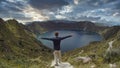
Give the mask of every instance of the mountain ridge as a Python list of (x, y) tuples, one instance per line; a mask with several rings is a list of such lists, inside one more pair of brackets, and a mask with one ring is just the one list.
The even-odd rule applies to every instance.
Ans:
[[(96, 32), (101, 31), (107, 28), (108, 28), (110, 27), (104, 26), (99, 26), (89, 21), (78, 21), (80, 22), (72, 21), (66, 21), (71, 23), (67, 23), (64, 21), (60, 22), (62, 21), (57, 21), (57, 24), (56, 21), (47, 21), (45, 22), (33, 22), (29, 24), (25, 25), (29, 28), (29, 30), (35, 33), (39, 33), (38, 34), (42, 32), (43, 31), (44, 32), (45, 31), (58, 30), (82, 30)], [(38, 29), (41, 28), (43, 29)]]

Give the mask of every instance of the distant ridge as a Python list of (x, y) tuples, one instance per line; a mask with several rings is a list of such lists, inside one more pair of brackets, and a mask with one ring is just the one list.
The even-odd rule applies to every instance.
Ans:
[(32, 22), (29, 24), (27, 24), (27, 26), (29, 29), (31, 31), (35, 33), (40, 33), (45, 31), (56, 30), (84, 30), (86, 27), (86, 31), (88, 31), (97, 32), (105, 29), (109, 27), (105, 26), (100, 26), (93, 23), (89, 21), (78, 21), (80, 22), (73, 21), (59, 20), (54, 20), (52, 21), (38, 22)]

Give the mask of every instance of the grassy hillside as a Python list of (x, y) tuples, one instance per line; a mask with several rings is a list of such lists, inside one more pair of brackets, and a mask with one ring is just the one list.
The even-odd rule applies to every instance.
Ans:
[[(46, 47), (42, 45), (42, 43), (37, 40), (36, 39), (35, 32), (33, 33), (25, 26), (19, 23), (16, 20), (12, 19), (14, 20), (3, 21), (0, 17), (0, 68), (50, 68), (50, 64), (52, 59), (52, 51)], [(120, 30), (120, 26), (113, 26), (115, 27), (108, 28), (103, 31), (100, 31), (100, 33), (103, 37), (104, 38), (102, 41), (98, 42), (93, 42), (88, 45), (85, 46), (81, 48), (76, 49), (72, 51), (70, 51), (66, 53), (64, 53), (62, 58), (64, 62), (65, 61), (70, 62), (76, 68), (90, 68), (91, 65), (96, 65), (96, 68), (109, 68), (109, 64), (112, 63), (116, 63), (119, 68), (120, 66)], [(90, 63), (85, 63), (87, 64), (82, 63), (82, 61), (76, 60), (75, 61), (76, 57), (80, 57), (78, 56), (88, 56), (93, 59), (92, 60)], [(108, 43), (114, 40), (116, 41), (113, 43), (113, 47), (110, 53), (106, 51), (109, 46)], [(41, 31), (45, 31), (43, 28), (39, 29), (40, 27), (37, 27), (37, 25), (36, 25), (36, 29), (38, 29)]]
[[(102, 34), (104, 38), (103, 41), (99, 42), (93, 42), (88, 45), (85, 46), (81, 48), (79, 48), (75, 50), (65, 53), (63, 58), (64, 60), (62, 61), (67, 61), (74, 65), (75, 68), (90, 68), (91, 65), (96, 65), (96, 68), (109, 68), (109, 64), (112, 63), (116, 63), (117, 67), (119, 68), (120, 66), (120, 26), (115, 26), (108, 29), (105, 29), (105, 30), (101, 32), (101, 36)], [(89, 64), (90, 63), (85, 64), (81, 62), (83, 61), (75, 60), (76, 57), (80, 57), (78, 56), (88, 56), (92, 58), (92, 62)], [(113, 47), (111, 53), (110, 53), (106, 51), (109, 46), (108, 43), (109, 42), (113, 40), (115, 40), (114, 44), (113, 42)]]
[(49, 67), (51, 59), (52, 59), (51, 56), (51, 50), (42, 45), (42, 43), (36, 40), (35, 35), (29, 31), (27, 29), (25, 26), (19, 23), (16, 20), (12, 19), (14, 20), (3, 21), (1, 18), (0, 20), (0, 68), (37, 68), (42, 67), (40, 68), (45, 68)]

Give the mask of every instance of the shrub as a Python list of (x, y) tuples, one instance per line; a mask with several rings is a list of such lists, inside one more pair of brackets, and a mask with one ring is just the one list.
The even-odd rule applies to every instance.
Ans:
[(114, 49), (112, 49), (112, 50), (105, 53), (104, 57), (104, 61), (108, 63), (112, 63), (116, 62), (120, 60), (120, 49), (118, 48)]

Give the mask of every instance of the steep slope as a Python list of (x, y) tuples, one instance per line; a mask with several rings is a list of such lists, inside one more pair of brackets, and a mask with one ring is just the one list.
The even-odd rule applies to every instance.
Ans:
[[(51, 50), (46, 47), (42, 45), (42, 43), (37, 40), (36, 39), (34, 34), (27, 30), (26, 26), (25, 26), (19, 23), (16, 20), (12, 19), (14, 20), (3, 21), (0, 17), (0, 55), (1, 53), (0, 58), (0, 67), (5, 68), (24, 68), (24, 67), (26, 68), (41, 67), (41, 66), (45, 68), (47, 67), (46, 65), (50, 66), (51, 56)], [(38, 56), (38, 60), (33, 59), (36, 58), (37, 58)]]
[[(98, 42), (93, 42), (88, 45), (85, 46), (81, 48), (79, 48), (75, 50), (65, 53), (63, 58), (65, 62), (66, 61), (71, 62), (72, 66), (73, 64), (75, 68), (90, 68), (92, 66), (96, 66), (96, 68), (109, 68), (109, 64), (113, 64), (114, 63), (116, 64), (118, 68), (120, 67), (120, 44), (119, 46), (120, 42), (120, 26), (113, 26), (113, 27), (106, 29), (101, 33), (105, 39), (102, 40), (104, 41)], [(86, 64), (82, 63), (82, 61), (78, 60), (74, 60), (78, 57), (82, 57), (80, 56), (84, 57), (86, 56), (92, 58), (92, 62), (89, 64), (90, 63)], [(109, 44), (112, 42), (113, 40), (113, 42), (112, 46)], [(109, 50), (108, 52), (109, 48), (111, 48), (110, 51)]]
[(109, 39), (110, 38), (115, 37), (120, 30), (120, 26), (114, 26), (110, 28), (105, 30), (102, 34), (103, 35), (105, 39)]

